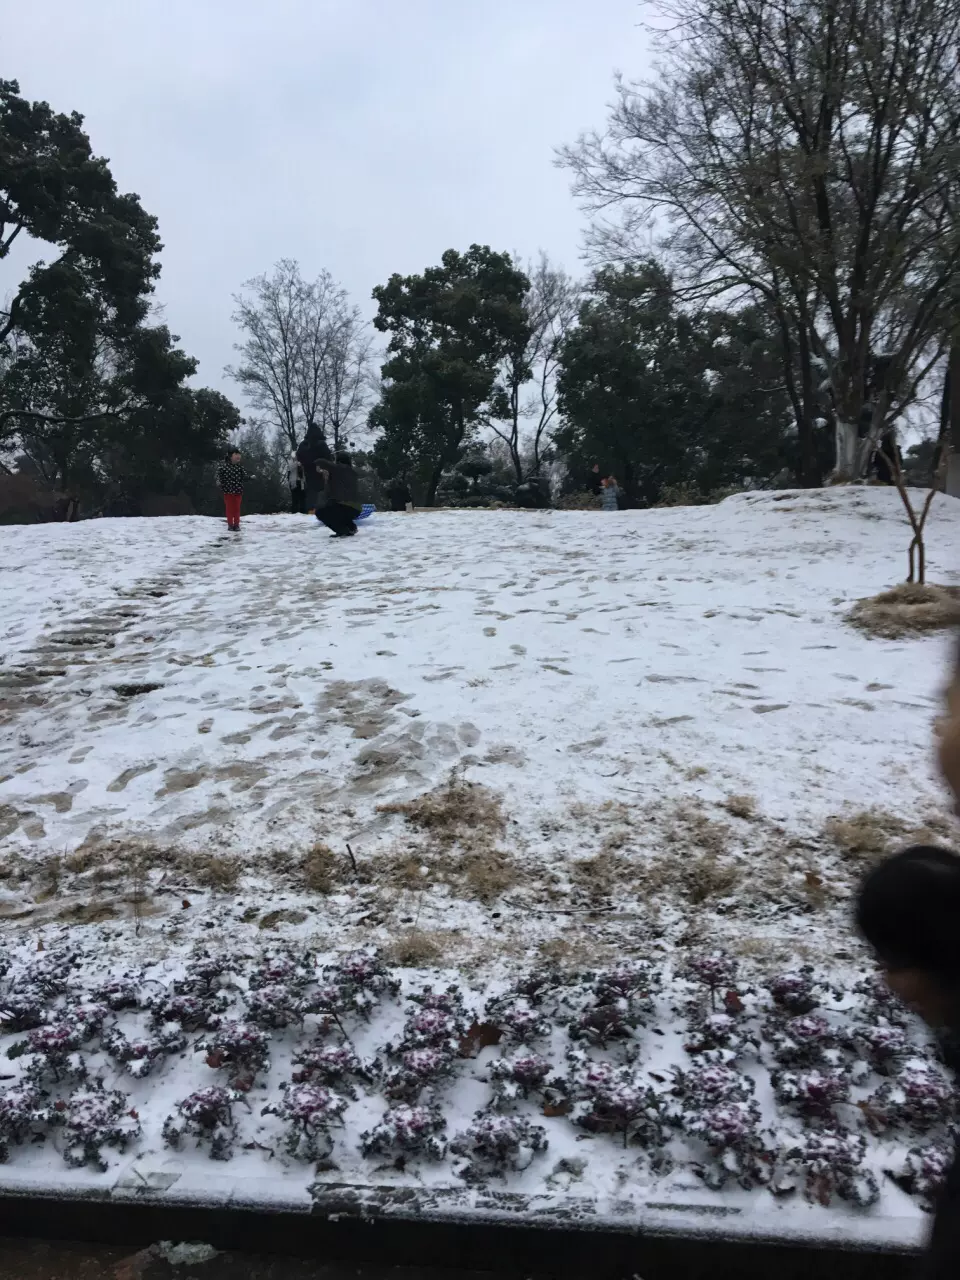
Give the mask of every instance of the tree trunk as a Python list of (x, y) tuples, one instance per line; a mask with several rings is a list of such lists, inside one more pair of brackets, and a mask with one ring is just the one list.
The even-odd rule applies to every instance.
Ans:
[(838, 416), (835, 426), (836, 456), (834, 474), (837, 479), (852, 480), (859, 478), (859, 440), (857, 424), (843, 421)]
[(432, 507), (436, 505), (436, 497), (439, 484), (442, 478), (443, 470), (443, 464), (437, 464), (431, 473), (425, 496), (424, 505), (428, 507)]

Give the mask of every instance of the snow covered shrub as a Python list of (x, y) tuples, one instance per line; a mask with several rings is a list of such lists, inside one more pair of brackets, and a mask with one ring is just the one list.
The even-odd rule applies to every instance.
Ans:
[(220, 1017), (229, 1006), (229, 999), (222, 993), (200, 995), (166, 991), (150, 999), (147, 1004), (153, 1025), (158, 1028), (166, 1023), (177, 1023), (187, 1032), (209, 1030), (219, 1025)]
[(717, 992), (734, 988), (737, 980), (738, 968), (735, 959), (720, 951), (691, 957), (686, 967), (685, 973), (688, 978), (705, 986), (709, 992), (711, 1008), (716, 1009)]
[(91, 994), (94, 1000), (105, 1005), (114, 1012), (136, 1009), (140, 1007), (143, 980), (142, 975), (126, 975), (106, 981), (94, 988)]
[(349, 1098), (357, 1098), (357, 1093), (350, 1077), (369, 1081), (373, 1075), (371, 1069), (364, 1064), (350, 1046), (326, 1046), (319, 1045), (306, 1047), (293, 1055), (293, 1063), (297, 1068), (292, 1077), (294, 1083), (315, 1083), (333, 1087)]
[(879, 1197), (879, 1188), (872, 1173), (862, 1167), (866, 1149), (865, 1137), (840, 1130), (821, 1129), (807, 1133), (800, 1142), (786, 1153), (787, 1167), (805, 1177), (805, 1193), (808, 1199), (827, 1206), (834, 1194), (860, 1207), (870, 1207)]
[(775, 1099), (782, 1106), (808, 1118), (831, 1118), (836, 1105), (848, 1101), (850, 1096), (850, 1080), (843, 1071), (836, 1069), (814, 1069), (806, 1072), (778, 1071), (771, 1074)]
[(270, 1029), (281, 1029), (293, 1023), (300, 1023), (303, 1019), (302, 1004), (295, 989), (281, 984), (272, 984), (250, 990), (246, 996), (247, 1015), (252, 1022), (263, 1028)]
[(227, 1089), (216, 1087), (209, 1087), (197, 1091), (178, 1103), (176, 1114), (168, 1116), (161, 1129), (164, 1143), (178, 1151), (182, 1149), (185, 1136), (194, 1136), (197, 1146), (209, 1144), (211, 1159), (226, 1160), (232, 1156), (232, 1148), (237, 1136), (237, 1129), (232, 1110), (236, 1095)]
[(741, 1021), (728, 1013), (708, 1012), (692, 1018), (688, 1028), (685, 1050), (692, 1055), (703, 1055), (719, 1061), (731, 1062), (736, 1060), (752, 1042), (748, 1033)]
[(79, 1168), (89, 1164), (103, 1173), (109, 1166), (101, 1153), (101, 1147), (108, 1146), (124, 1151), (130, 1142), (140, 1136), (141, 1128), (136, 1111), (132, 1110), (129, 1097), (119, 1090), (106, 1091), (99, 1088), (90, 1088), (76, 1091), (65, 1103), (55, 1103), (48, 1114), (53, 1122), (64, 1126), (67, 1141), (62, 1153), (68, 1165)]
[(198, 1047), (205, 1050), (207, 1065), (216, 1068), (225, 1067), (238, 1088), (241, 1081), (249, 1086), (257, 1073), (268, 1068), (270, 1037), (256, 1026), (236, 1021), (224, 1021), (213, 1033), (200, 1042)]
[(49, 1076), (57, 1083), (68, 1078), (78, 1082), (85, 1079), (87, 1074), (86, 1064), (79, 1051), (84, 1039), (82, 1023), (61, 1020), (28, 1031), (27, 1040), (8, 1050), (8, 1057), (20, 1056), (19, 1051), (33, 1055), (33, 1060), (26, 1069), (26, 1074), (31, 1081), (39, 1085)]
[(23, 974), (25, 985), (38, 987), (46, 999), (50, 999), (67, 991), (71, 974), (82, 958), (81, 952), (65, 948), (59, 948), (44, 954), (30, 963)]
[(898, 1181), (907, 1190), (929, 1204), (936, 1198), (944, 1184), (955, 1154), (955, 1149), (951, 1143), (944, 1141), (921, 1147), (914, 1147), (908, 1152)]
[(851, 1045), (862, 1054), (872, 1068), (883, 1075), (891, 1074), (910, 1050), (910, 1043), (906, 1032), (902, 1027), (893, 1025), (858, 1024), (850, 1028), (849, 1037)]
[(47, 997), (43, 990), (38, 986), (23, 982), (12, 986), (0, 1000), (0, 1025), (6, 1031), (21, 1032), (40, 1027), (44, 1022)]
[(697, 1171), (709, 1187), (718, 1191), (731, 1176), (746, 1189), (769, 1182), (773, 1171), (773, 1154), (760, 1130), (761, 1112), (756, 1102), (752, 1100), (730, 1101), (702, 1110), (691, 1109), (684, 1114), (683, 1129), (703, 1142), (712, 1158), (711, 1162), (700, 1166)]
[(380, 998), (385, 994), (396, 998), (400, 991), (400, 983), (374, 950), (358, 950), (346, 954), (336, 963), (325, 968), (324, 973), (327, 980), (340, 988), (344, 995), (346, 1004), (355, 1012), (367, 1017)]
[(792, 1017), (809, 1013), (820, 1003), (820, 995), (812, 966), (804, 966), (797, 970), (785, 972), (774, 977), (768, 982), (767, 987), (776, 1006)]
[(611, 1040), (622, 1040), (632, 1038), (639, 1021), (638, 1016), (632, 1011), (629, 1001), (622, 999), (611, 1003), (589, 1007), (577, 1015), (569, 1024), (569, 1035), (574, 1040), (584, 1040), (590, 1044), (606, 1047)]
[(921, 1059), (912, 1059), (906, 1063), (893, 1079), (885, 1080), (864, 1105), (863, 1109), (872, 1128), (876, 1130), (902, 1126), (918, 1133), (924, 1133), (936, 1125), (946, 1123), (955, 1117), (956, 1110), (954, 1087), (943, 1071), (935, 1065)]
[(462, 1040), (469, 1030), (469, 1020), (458, 989), (454, 987), (445, 992), (434, 993), (429, 987), (418, 995), (411, 997), (415, 1006), (409, 1012), (404, 1025), (403, 1038), (395, 1049), (389, 1047), (388, 1052), (398, 1053), (420, 1048), (429, 1048), (441, 1050), (452, 1056), (457, 1055)]
[(868, 1021), (886, 1021), (892, 1025), (905, 1026), (911, 1021), (912, 1015), (906, 1006), (891, 990), (882, 976), (876, 973), (870, 973), (853, 986), (854, 993), (865, 997), (865, 1016)]
[(29, 1084), (10, 1087), (0, 1094), (0, 1163), (5, 1163), (9, 1157), (9, 1149), (11, 1145), (19, 1145), (24, 1142), (38, 1122), (45, 1117), (46, 1112), (42, 1104), (42, 1096), (37, 1088)]
[(187, 1037), (174, 1025), (163, 1027), (155, 1036), (129, 1038), (117, 1029), (112, 1029), (104, 1035), (101, 1043), (103, 1050), (124, 1066), (128, 1073), (137, 1078), (147, 1077), (165, 1056), (182, 1051), (187, 1047)]
[(545, 1129), (541, 1126), (533, 1125), (526, 1118), (478, 1112), (473, 1121), (450, 1145), (451, 1152), (464, 1158), (454, 1169), (458, 1176), (469, 1182), (481, 1182), (491, 1176), (505, 1176), (508, 1171), (522, 1171), (528, 1167), (536, 1154), (547, 1149), (548, 1143)]
[(285, 952), (266, 957), (250, 975), (248, 984), (251, 991), (274, 987), (282, 987), (301, 992), (315, 980), (316, 974), (312, 957), (308, 954), (298, 957)]
[(505, 1041), (520, 1045), (530, 1045), (550, 1035), (552, 1030), (552, 1023), (524, 998), (514, 997), (506, 1000), (492, 1001), (487, 1007), (486, 1014), (487, 1020), (500, 1031)]
[(264, 1108), (262, 1114), (275, 1114), (289, 1126), (283, 1144), (292, 1157), (311, 1161), (325, 1159), (331, 1153), (333, 1142), (329, 1130), (332, 1125), (341, 1121), (347, 1101), (344, 1097), (322, 1086), (304, 1083), (283, 1085), (283, 1098), (277, 1105)]
[(211, 956), (207, 954), (201, 954), (196, 956), (187, 964), (183, 976), (173, 982), (172, 989), (175, 994), (197, 996), (203, 998), (216, 996), (220, 991), (224, 974), (231, 968), (232, 960), (225, 954)]
[(789, 1018), (785, 1021), (774, 1020), (767, 1023), (764, 1028), (764, 1036), (771, 1049), (774, 1060), (782, 1067), (816, 1066), (826, 1063), (837, 1065), (838, 1055), (834, 1052), (836, 1040), (829, 1023), (819, 1015), (809, 1013)]
[(491, 1063), (490, 1076), (494, 1091), (492, 1104), (495, 1109), (509, 1107), (519, 1099), (529, 1097), (530, 1093), (543, 1087), (551, 1071), (551, 1064), (539, 1054), (520, 1051), (510, 1056), (501, 1058)]
[(572, 1095), (579, 1100), (572, 1116), (579, 1126), (595, 1133), (622, 1134), (625, 1148), (632, 1141), (648, 1147), (662, 1145), (664, 1113), (662, 1101), (649, 1085), (645, 1084), (631, 1068), (615, 1066), (607, 1062), (593, 1062), (574, 1052), (570, 1056), (572, 1067), (570, 1084)]
[(602, 1005), (624, 1000), (628, 1002), (632, 1013), (636, 1016), (649, 1015), (653, 1012), (653, 990), (656, 976), (648, 963), (641, 961), (623, 963), (611, 969), (598, 972), (593, 988), (598, 1004)]
[(703, 1110), (728, 1103), (749, 1101), (754, 1096), (755, 1086), (751, 1078), (720, 1063), (708, 1062), (686, 1070), (674, 1069), (674, 1092), (688, 1108)]
[(450, 1077), (454, 1072), (455, 1060), (445, 1048), (423, 1047), (402, 1053), (400, 1064), (388, 1072), (383, 1081), (383, 1090), (386, 1097), (392, 1101), (411, 1103), (418, 1101), (424, 1089), (435, 1086), (441, 1079)]
[(398, 1105), (385, 1112), (381, 1121), (370, 1130), (360, 1135), (360, 1148), (364, 1155), (396, 1155), (400, 1158), (419, 1156), (434, 1160), (442, 1160), (446, 1153), (446, 1143), (442, 1136), (446, 1129), (446, 1121), (437, 1106), (420, 1106)]

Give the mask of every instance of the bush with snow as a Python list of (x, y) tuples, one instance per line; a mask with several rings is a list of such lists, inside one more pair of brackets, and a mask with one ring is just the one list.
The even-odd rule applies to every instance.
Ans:
[(62, 1156), (68, 1165), (79, 1168), (89, 1165), (104, 1173), (108, 1166), (101, 1149), (109, 1146), (124, 1152), (129, 1143), (140, 1135), (141, 1129), (138, 1115), (132, 1108), (129, 1096), (118, 1090), (105, 1090), (98, 1088), (88, 1088), (76, 1091), (65, 1103), (57, 1102), (47, 1111), (52, 1123), (63, 1126), (66, 1138)]
[(400, 983), (375, 950), (362, 949), (345, 954), (336, 963), (326, 967), (324, 973), (326, 980), (339, 988), (343, 994), (345, 1003), (352, 1011), (368, 1017), (380, 999), (385, 995), (395, 998), (399, 995)]
[(505, 999), (499, 999), (488, 1004), (486, 1011), (487, 1020), (501, 1032), (503, 1040), (509, 1043), (528, 1046), (551, 1035), (553, 1028), (549, 1019), (525, 998), (515, 996)]
[(230, 969), (232, 964), (230, 957), (223, 953), (212, 955), (202, 953), (193, 957), (188, 963), (182, 976), (173, 982), (172, 989), (178, 995), (194, 995), (203, 998), (216, 997), (223, 986), (223, 979)]
[(20, 1145), (27, 1140), (38, 1124), (47, 1117), (41, 1092), (32, 1084), (21, 1084), (5, 1089), (0, 1095), (0, 1164), (8, 1160), (11, 1145)]
[(268, 988), (279, 987), (301, 993), (316, 979), (316, 973), (313, 961), (309, 954), (295, 956), (287, 951), (266, 956), (249, 976), (248, 984), (250, 991), (257, 991)]
[(246, 994), (246, 1005), (247, 1015), (251, 1022), (265, 1029), (281, 1029), (293, 1024), (302, 1023), (304, 1014), (302, 1000), (295, 989), (283, 984), (271, 984), (252, 989)]
[(391, 1101), (411, 1103), (417, 1102), (426, 1088), (432, 1090), (441, 1080), (452, 1076), (455, 1068), (455, 1060), (446, 1048), (423, 1047), (402, 1052), (399, 1065), (391, 1069), (383, 1079), (383, 1089), (385, 1096)]
[(538, 1054), (521, 1050), (491, 1062), (489, 1074), (493, 1089), (492, 1106), (496, 1109), (507, 1109), (521, 1099), (527, 1099), (531, 1094), (544, 1086), (552, 1069), (549, 1061)]
[(825, 1068), (797, 1072), (784, 1070), (774, 1072), (771, 1077), (776, 1100), (783, 1107), (807, 1118), (833, 1118), (835, 1106), (850, 1100), (850, 1078), (841, 1069)]
[(879, 1187), (871, 1171), (863, 1167), (866, 1145), (863, 1135), (849, 1133), (842, 1129), (817, 1129), (806, 1134), (786, 1154), (787, 1170), (802, 1175), (805, 1181), (805, 1193), (808, 1199), (827, 1206), (834, 1194), (861, 1208), (870, 1207), (879, 1197)]
[(0, 999), (0, 1025), (5, 1031), (22, 1032), (42, 1026), (45, 1020), (48, 997), (40, 986), (22, 981), (10, 986)]
[(38, 988), (48, 1000), (67, 992), (71, 977), (83, 957), (78, 950), (68, 947), (55, 949), (39, 956), (28, 965), (23, 974), (23, 980), (26, 985)]
[(954, 1086), (943, 1071), (933, 1063), (918, 1059), (912, 1059), (904, 1064), (894, 1078), (885, 1080), (866, 1102), (864, 1109), (872, 1128), (879, 1131), (887, 1128), (904, 1127), (915, 1133), (925, 1133), (935, 1126), (948, 1123), (955, 1117), (956, 1109)]
[(601, 971), (597, 974), (593, 984), (593, 991), (598, 1004), (602, 1005), (627, 1000), (633, 1016), (640, 1017), (652, 1015), (654, 1007), (653, 993), (658, 981), (658, 976), (648, 963), (641, 961), (624, 962), (613, 968)]
[(237, 1088), (241, 1084), (250, 1085), (256, 1075), (269, 1066), (270, 1036), (253, 1024), (230, 1020), (222, 1022), (214, 1032), (199, 1042), (197, 1047), (206, 1051), (206, 1064), (216, 1069), (225, 1068)]
[(153, 1036), (129, 1037), (115, 1028), (104, 1034), (101, 1043), (103, 1050), (125, 1067), (127, 1072), (137, 1078), (145, 1078), (170, 1054), (181, 1052), (187, 1048), (187, 1039), (181, 1030), (174, 1025), (167, 1025)]
[(836, 1050), (836, 1036), (828, 1021), (818, 1014), (806, 1013), (783, 1020), (773, 1020), (767, 1023), (764, 1029), (764, 1036), (776, 1063), (783, 1067), (811, 1067), (824, 1064), (837, 1065), (839, 1060)]
[(943, 1140), (921, 1147), (911, 1148), (906, 1157), (898, 1181), (912, 1194), (916, 1195), (929, 1205), (934, 1201), (942, 1188), (955, 1157), (955, 1148), (951, 1142)]
[(622, 1135), (624, 1147), (634, 1142), (647, 1147), (658, 1147), (663, 1143), (665, 1113), (663, 1101), (632, 1067), (618, 1067), (611, 1063), (590, 1061), (575, 1051), (570, 1056), (571, 1066), (569, 1086), (572, 1096), (577, 1100), (573, 1113), (575, 1123), (590, 1132)]
[(229, 1008), (230, 1000), (223, 992), (196, 994), (167, 990), (150, 998), (147, 1003), (153, 1026), (160, 1027), (168, 1023), (177, 1023), (188, 1033), (209, 1030), (218, 1025), (224, 1012)]
[(872, 1069), (886, 1076), (896, 1071), (912, 1047), (906, 1030), (900, 1026), (882, 1023), (856, 1023), (848, 1030), (849, 1042), (863, 1057)]
[(274, 1106), (264, 1107), (263, 1114), (275, 1114), (288, 1125), (283, 1145), (290, 1156), (310, 1161), (322, 1160), (329, 1156), (334, 1142), (330, 1134), (330, 1127), (340, 1123), (348, 1100), (324, 1086), (305, 1083), (284, 1084), (282, 1100)]
[(775, 1005), (790, 1016), (797, 1016), (809, 1013), (821, 1003), (821, 993), (811, 966), (804, 966), (799, 969), (778, 974), (769, 980), (766, 985)]
[(143, 975), (128, 974), (104, 982), (96, 986), (91, 993), (93, 1000), (105, 1005), (113, 1012), (138, 1009), (140, 1005), (143, 986)]
[(692, 981), (705, 987), (709, 995), (711, 1008), (716, 1009), (718, 992), (735, 989), (738, 975), (738, 966), (736, 960), (724, 952), (713, 952), (692, 956), (686, 965), (685, 974)]
[(357, 1093), (352, 1079), (368, 1081), (372, 1078), (372, 1068), (363, 1063), (350, 1045), (332, 1046), (319, 1044), (308, 1046), (293, 1055), (293, 1062), (296, 1068), (292, 1077), (294, 1083), (310, 1083), (330, 1086), (349, 1098), (357, 1098)]
[(770, 1182), (773, 1171), (774, 1153), (761, 1130), (761, 1112), (753, 1099), (726, 1102), (701, 1110), (689, 1109), (682, 1118), (685, 1133), (702, 1140), (711, 1159), (698, 1167), (698, 1172), (708, 1186), (715, 1190), (720, 1190), (732, 1176), (745, 1189)]
[(684, 1047), (690, 1055), (701, 1055), (712, 1060), (730, 1063), (737, 1060), (754, 1043), (741, 1018), (725, 1012), (703, 1012), (698, 1016), (693, 1016), (688, 1026)]
[(481, 1182), (492, 1176), (505, 1177), (509, 1171), (519, 1172), (527, 1168), (536, 1154), (545, 1151), (548, 1146), (546, 1132), (542, 1126), (533, 1125), (526, 1118), (478, 1112), (470, 1125), (450, 1143), (450, 1152), (464, 1158), (455, 1167), (456, 1175), (469, 1182)]
[(754, 1096), (755, 1086), (751, 1078), (721, 1063), (708, 1061), (685, 1070), (675, 1068), (673, 1091), (685, 1107), (694, 1110), (703, 1110), (727, 1103), (749, 1101)]
[(386, 1111), (380, 1121), (370, 1130), (360, 1135), (360, 1149), (364, 1155), (396, 1156), (402, 1163), (412, 1156), (439, 1161), (446, 1155), (446, 1143), (443, 1137), (446, 1129), (446, 1120), (436, 1106), (405, 1105), (401, 1104)]
[(186, 1135), (194, 1137), (198, 1147), (208, 1144), (210, 1158), (217, 1160), (229, 1160), (237, 1134), (237, 1127), (233, 1115), (233, 1105), (238, 1095), (229, 1090), (215, 1086), (201, 1089), (191, 1094), (177, 1104), (176, 1113), (167, 1117), (162, 1128), (162, 1137), (166, 1145), (178, 1151), (182, 1149)]

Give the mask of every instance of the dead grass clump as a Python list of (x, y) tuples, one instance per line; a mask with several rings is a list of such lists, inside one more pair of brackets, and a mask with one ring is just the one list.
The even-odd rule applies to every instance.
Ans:
[(397, 937), (385, 947), (383, 953), (388, 963), (404, 967), (423, 967), (437, 962), (444, 954), (444, 936), (438, 932), (412, 928)]
[(332, 893), (335, 886), (337, 866), (337, 857), (325, 843), (318, 842), (307, 853), (302, 864), (302, 874), (307, 888), (314, 892), (326, 895)]
[(718, 856), (727, 850), (731, 836), (731, 830), (728, 825), (710, 816), (699, 803), (691, 801), (681, 801), (668, 813), (664, 827), (664, 835), (668, 841), (686, 851), (692, 847)]
[(681, 882), (692, 905), (700, 905), (712, 899), (721, 899), (730, 895), (739, 880), (739, 869), (731, 863), (722, 863), (713, 853), (706, 853), (682, 863), (680, 867)]
[(226, 893), (234, 891), (238, 885), (240, 873), (239, 859), (210, 854), (197, 854), (190, 859), (190, 869), (197, 883), (202, 887), (219, 892)]
[(621, 893), (623, 882), (626, 878), (631, 866), (625, 859), (603, 853), (587, 858), (574, 861), (570, 868), (570, 879), (575, 888), (592, 901), (597, 902), (617, 896)]
[(520, 878), (517, 869), (507, 854), (500, 850), (489, 848), (470, 855), (461, 864), (462, 870), (459, 878), (466, 895), (486, 904), (492, 903), (517, 884)]
[(494, 792), (484, 786), (453, 777), (443, 786), (426, 793), (411, 801), (378, 806), (378, 812), (402, 815), (410, 825), (427, 832), (439, 844), (447, 846), (457, 843), (474, 844), (479, 840), (489, 841), (503, 832), (505, 826), (501, 798)]
[(754, 797), (746, 794), (742, 795), (733, 794), (727, 797), (723, 804), (723, 808), (732, 816), (746, 820), (753, 819), (756, 815), (757, 804)]
[(960, 623), (960, 588), (904, 583), (892, 589), (857, 602), (847, 615), (848, 623), (870, 637), (896, 639), (904, 636), (948, 629)]
[(894, 815), (880, 809), (874, 808), (843, 817), (831, 817), (825, 825), (825, 834), (847, 857), (855, 861), (871, 861), (888, 853), (894, 843), (903, 840), (908, 830), (907, 824)]

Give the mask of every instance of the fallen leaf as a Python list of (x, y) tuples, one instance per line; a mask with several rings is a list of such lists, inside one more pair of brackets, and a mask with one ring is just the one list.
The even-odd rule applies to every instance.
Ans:
[(504, 1033), (492, 1023), (480, 1023), (475, 1021), (459, 1042), (459, 1056), (463, 1058), (475, 1058), (483, 1048), (499, 1044)]
[(545, 1103), (542, 1114), (546, 1117), (550, 1118), (561, 1117), (569, 1114), (572, 1109), (572, 1103), (568, 1100), (564, 1100), (557, 1103)]
[(734, 990), (728, 990), (725, 995), (723, 1003), (728, 1014), (737, 1014), (742, 1013), (744, 1009), (744, 1005), (739, 993)]
[(182, 909), (188, 909), (191, 907), (191, 903), (188, 899), (184, 898), (182, 901)]

